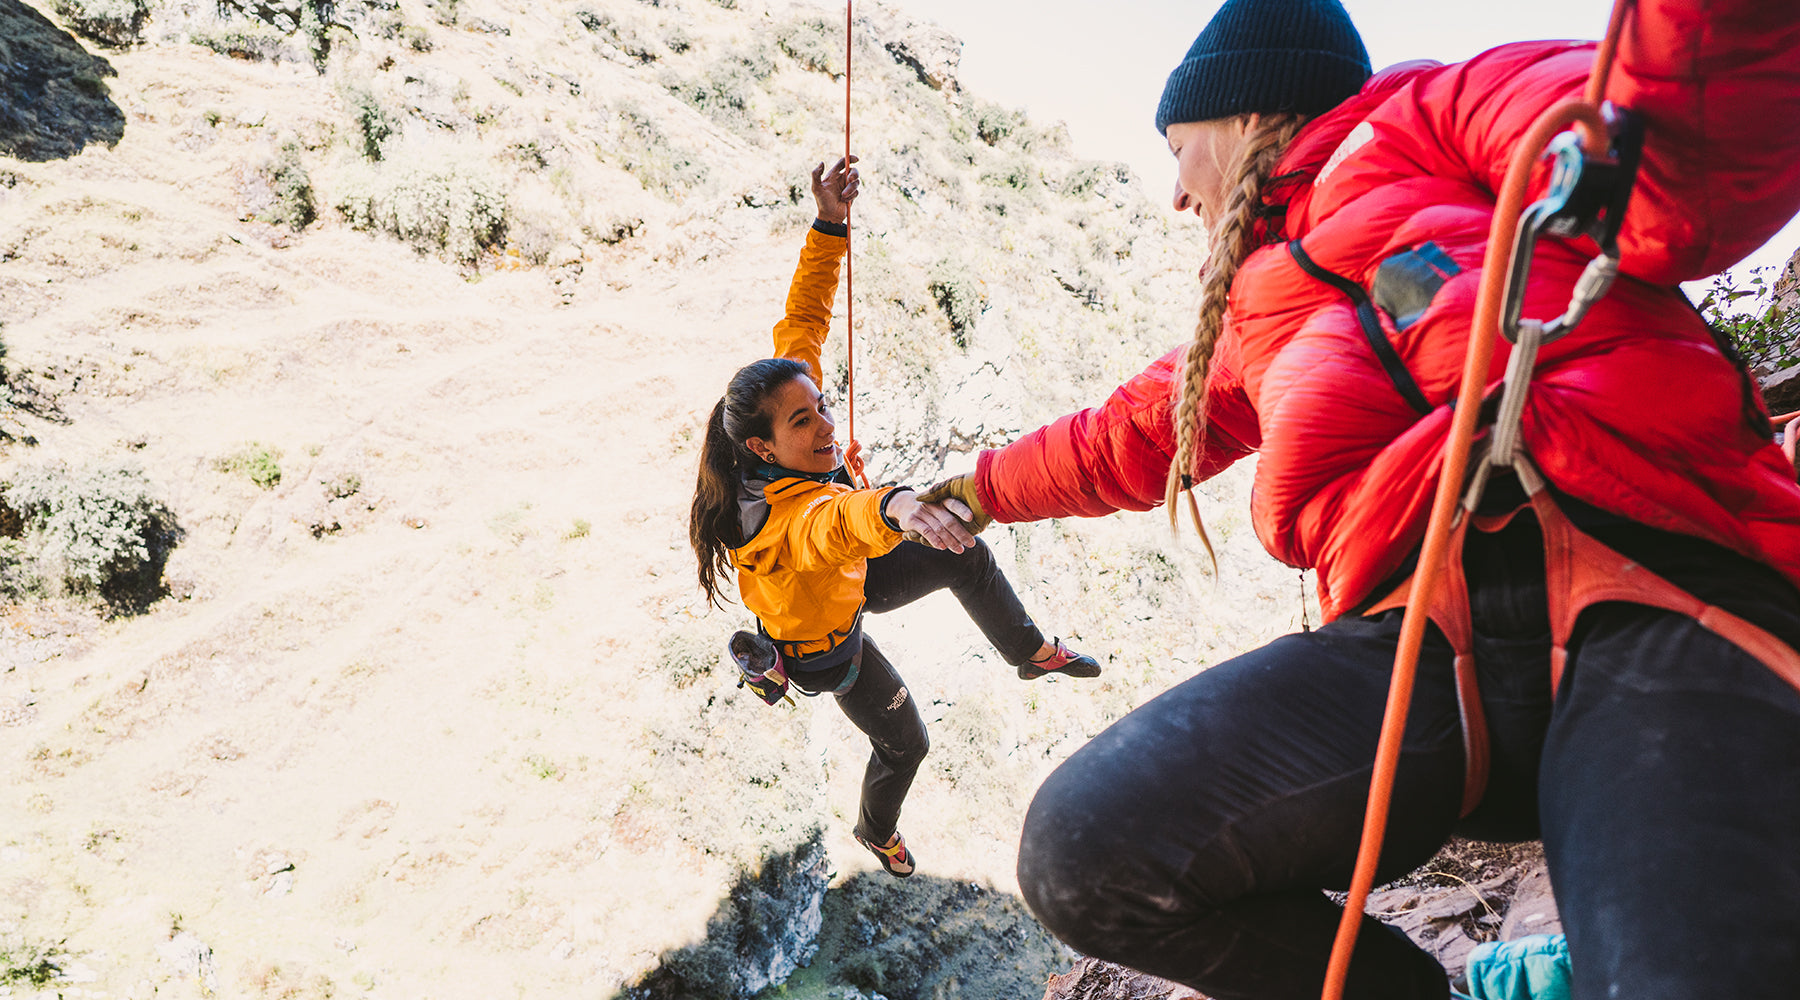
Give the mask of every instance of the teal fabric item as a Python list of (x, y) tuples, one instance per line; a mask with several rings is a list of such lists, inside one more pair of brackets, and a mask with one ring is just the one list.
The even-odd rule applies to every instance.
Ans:
[(1529, 936), (1511, 941), (1483, 943), (1470, 952), (1467, 968), (1468, 989), (1472, 1000), (1571, 1000), (1571, 970), (1566, 938), (1561, 934)]

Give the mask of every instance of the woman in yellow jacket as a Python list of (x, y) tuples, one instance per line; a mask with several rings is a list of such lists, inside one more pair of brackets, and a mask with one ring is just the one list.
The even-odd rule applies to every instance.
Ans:
[[(901, 805), (929, 745), (923, 722), (900, 677), (862, 628), (863, 613), (888, 611), (948, 586), (1002, 657), (1026, 680), (1054, 672), (1085, 678), (1099, 675), (1099, 663), (1043, 636), (1024, 609), (985, 544), (971, 535), (958, 518), (970, 512), (921, 502), (910, 487), (855, 488), (846, 471), (831, 412), (820, 392), (820, 359), (847, 239), (848, 208), (859, 190), (854, 158), (811, 173), (817, 211), (788, 296), (785, 318), (774, 328), (775, 357), (747, 365), (735, 375), (709, 418), (689, 526), (702, 589), (716, 603), (727, 575), (735, 571), (743, 604), (758, 617), (760, 643), (770, 643), (789, 680), (808, 694), (831, 692), (848, 718), (870, 738), (873, 750), (865, 775), (856, 836), (893, 876), (908, 877), (915, 863), (896, 827)], [(732, 642), (734, 658), (755, 656), (743, 633)], [(928, 544), (901, 540), (914, 532)]]

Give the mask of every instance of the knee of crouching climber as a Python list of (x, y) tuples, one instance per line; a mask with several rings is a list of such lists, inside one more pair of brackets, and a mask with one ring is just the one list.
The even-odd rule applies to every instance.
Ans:
[(1105, 958), (1113, 953), (1111, 929), (1142, 924), (1131, 916), (1130, 892), (1114, 881), (1120, 860), (1132, 845), (1120, 843), (1119, 824), (1108, 820), (1080, 780), (1068, 780), (1067, 768), (1052, 774), (1033, 799), (1022, 830), (1017, 869), (1020, 890), (1035, 917), (1059, 939), (1088, 955)]

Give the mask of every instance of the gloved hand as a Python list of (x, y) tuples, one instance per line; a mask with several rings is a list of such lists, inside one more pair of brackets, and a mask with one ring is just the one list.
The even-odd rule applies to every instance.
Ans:
[[(964, 523), (972, 534), (977, 534), (990, 524), (992, 519), (982, 506), (979, 499), (972, 474), (965, 474), (940, 481), (919, 494), (917, 498), (921, 503), (938, 503)], [(922, 541), (909, 532), (906, 537), (913, 541)]]

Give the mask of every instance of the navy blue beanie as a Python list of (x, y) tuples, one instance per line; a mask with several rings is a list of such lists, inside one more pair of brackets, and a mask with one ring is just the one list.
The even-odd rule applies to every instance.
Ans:
[(1170, 74), (1155, 116), (1158, 131), (1166, 134), (1168, 124), (1205, 121), (1252, 113), (1294, 112), (1310, 116), (1326, 111), (1358, 92), (1371, 74), (1371, 63), (1359, 34), (1339, 0), (1227, 0), (1199, 35), (1181, 64)]

